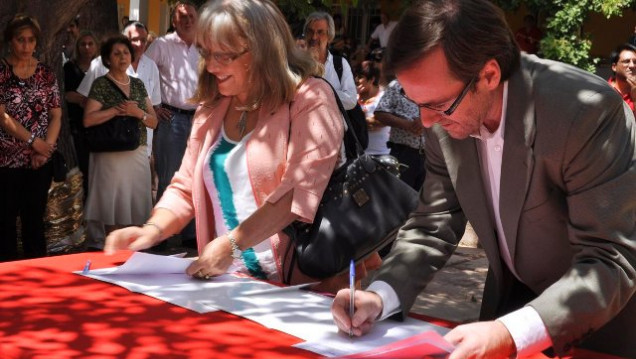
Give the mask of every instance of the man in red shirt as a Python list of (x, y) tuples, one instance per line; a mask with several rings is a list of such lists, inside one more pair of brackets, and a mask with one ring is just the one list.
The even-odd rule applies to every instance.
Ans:
[(621, 95), (623, 99), (634, 112), (634, 104), (633, 99), (636, 98), (636, 47), (630, 44), (622, 44), (611, 54), (611, 64), (614, 75), (608, 81), (611, 86)]
[(542, 33), (537, 26), (536, 19), (533, 15), (529, 14), (524, 17), (524, 26), (517, 30), (515, 34), (515, 38), (521, 50), (529, 54), (537, 54), (539, 48), (539, 44), (542, 37)]

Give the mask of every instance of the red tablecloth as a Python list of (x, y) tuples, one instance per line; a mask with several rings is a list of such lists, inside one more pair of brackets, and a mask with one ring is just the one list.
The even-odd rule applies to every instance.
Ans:
[[(71, 273), (82, 269), (87, 259), (91, 260), (93, 269), (120, 265), (130, 256), (130, 252), (122, 252), (108, 258), (101, 253), (85, 253), (21, 261), (0, 263), (0, 358), (87, 358), (92, 359), (201, 358), (245, 359), (250, 358), (318, 358), (316, 354), (290, 347), (301, 340), (284, 333), (268, 329), (254, 322), (223, 312), (201, 314), (132, 292), (120, 287)], [(596, 359), (612, 357), (591, 353), (583, 353), (574, 358)], [(442, 321), (433, 321), (437, 324), (449, 324)]]

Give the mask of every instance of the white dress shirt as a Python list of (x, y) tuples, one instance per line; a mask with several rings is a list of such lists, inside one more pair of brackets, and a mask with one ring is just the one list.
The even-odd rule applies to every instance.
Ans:
[(350, 65), (344, 57), (342, 60), (342, 76), (340, 80), (333, 64), (333, 57), (331, 53), (327, 51), (327, 58), (324, 65), (325, 69), (324, 77), (334, 88), (338, 96), (342, 103), (345, 110), (350, 110), (354, 108), (357, 102), (357, 91), (355, 82)]
[(386, 26), (383, 24), (378, 25), (373, 32), (370, 37), (374, 39), (379, 39), (380, 47), (384, 48), (387, 46), (389, 39), (391, 33), (397, 24), (397, 21), (390, 21)]
[[(143, 82), (149, 97), (153, 106), (161, 104), (160, 80), (158, 68), (152, 59), (142, 54), (138, 64), (137, 71), (135, 71), (132, 65), (128, 67), (127, 72), (128, 75), (139, 79)], [(92, 60), (90, 67), (76, 91), (85, 97), (88, 97), (92, 84), (97, 77), (104, 76), (109, 70), (102, 64), (101, 56)]]
[[(503, 105), (500, 125), (494, 133), (490, 133), (483, 125), (478, 135), (472, 136), (479, 139), (478, 148), (482, 173), (491, 207), (496, 223), (498, 242), (503, 260), (514, 274), (518, 278), (510, 255), (500, 219), (499, 201), (501, 170), (504, 146), (504, 134), (508, 94), (508, 82), (504, 83)], [(518, 356), (533, 354), (550, 347), (552, 343), (544, 324), (536, 310), (529, 305), (496, 319), (505, 325), (512, 337), (516, 347)], [(377, 293), (382, 299), (384, 305), (380, 320), (384, 319), (400, 311), (400, 304), (397, 295), (391, 286), (384, 282), (374, 282), (366, 289)]]
[(161, 80), (161, 92), (162, 102), (168, 105), (185, 110), (192, 110), (196, 109), (196, 104), (191, 103), (190, 100), (195, 93), (198, 81), (198, 72), (199, 54), (194, 43), (189, 46), (174, 32), (161, 37), (154, 41), (146, 51), (146, 55), (152, 59), (158, 67)]

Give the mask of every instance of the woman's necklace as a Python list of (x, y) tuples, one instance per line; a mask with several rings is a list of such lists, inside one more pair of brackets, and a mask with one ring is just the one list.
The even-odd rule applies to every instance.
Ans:
[(32, 63), (33, 58), (30, 58), (26, 67), (26, 70), (22, 71), (22, 76), (18, 75), (16, 67), (14, 72), (16, 76), (18, 79), (18, 83), (21, 87), (25, 85), (27, 80), (30, 76), (27, 76), (30, 74)]
[(125, 86), (129, 85), (131, 80), (130, 81), (130, 76), (126, 75), (127, 79), (127, 82), (123, 82), (119, 81), (116, 79), (110, 74), (108, 74), (108, 77), (114, 81), (118, 84)]
[(242, 111), (238, 122), (237, 123), (236, 127), (239, 131), (240, 135), (240, 138), (243, 138), (246, 130), (247, 124), (247, 116), (248, 112), (251, 112), (259, 108), (260, 106), (261, 99), (260, 99), (250, 104), (243, 106), (236, 106), (233, 108), (237, 111)]

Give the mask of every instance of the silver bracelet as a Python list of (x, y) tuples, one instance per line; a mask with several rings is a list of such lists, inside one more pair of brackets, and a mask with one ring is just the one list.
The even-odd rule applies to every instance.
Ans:
[(143, 227), (147, 226), (151, 226), (158, 230), (159, 235), (160, 239), (160, 241), (163, 237), (163, 231), (156, 223), (149, 221), (145, 223), (141, 226)]
[(27, 144), (30, 148), (32, 146), (36, 138), (36, 134), (35, 133), (31, 133), (31, 135), (27, 142)]
[(233, 231), (229, 231), (226, 235), (230, 243), (232, 250), (231, 256), (235, 259), (241, 259), (242, 257), (242, 252), (238, 246), (236, 242), (236, 239), (233, 234)]

